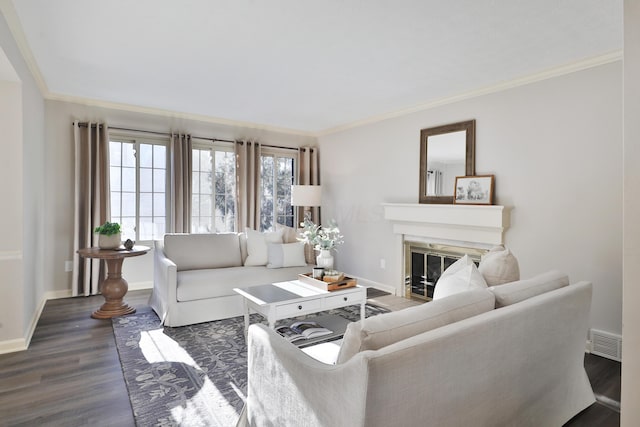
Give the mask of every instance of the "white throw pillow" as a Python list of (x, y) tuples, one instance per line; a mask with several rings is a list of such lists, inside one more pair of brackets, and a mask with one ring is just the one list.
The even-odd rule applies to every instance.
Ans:
[(462, 292), (478, 288), (487, 288), (487, 284), (472, 260), (466, 254), (444, 271), (436, 284), (433, 297), (434, 300)]
[(262, 233), (248, 228), (246, 229), (247, 247), (247, 252), (248, 254), (244, 264), (246, 266), (265, 266), (268, 261), (268, 254), (267, 243), (282, 243), (283, 237), (282, 231), (270, 232), (266, 232)]
[(520, 280), (519, 264), (516, 258), (509, 249), (502, 246), (495, 246), (482, 257), (478, 269), (483, 276), (486, 282), (490, 286), (494, 286), (516, 281)]
[(297, 243), (286, 243), (282, 244), (278, 243), (268, 243), (268, 257), (267, 268), (277, 268), (301, 266), (305, 266), (307, 265), (304, 252), (304, 242), (299, 242)]

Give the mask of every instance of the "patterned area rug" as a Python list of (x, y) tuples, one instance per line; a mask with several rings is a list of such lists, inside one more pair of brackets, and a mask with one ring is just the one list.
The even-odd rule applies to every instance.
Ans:
[[(146, 307), (134, 314), (112, 319), (116, 343), (137, 426), (234, 426), (244, 403), (247, 377), (247, 351), (243, 331), (244, 320), (242, 316), (176, 328), (164, 328), (152, 308)], [(359, 319), (360, 306), (351, 306), (317, 314), (336, 314), (353, 321)], [(366, 317), (383, 313), (388, 310), (367, 304)], [(251, 323), (265, 322), (260, 315), (252, 314)]]

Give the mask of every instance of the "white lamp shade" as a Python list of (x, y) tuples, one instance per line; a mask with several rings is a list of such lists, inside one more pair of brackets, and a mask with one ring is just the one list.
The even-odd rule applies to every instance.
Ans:
[(321, 186), (317, 185), (291, 185), (291, 206), (301, 206), (306, 207), (321, 206)]

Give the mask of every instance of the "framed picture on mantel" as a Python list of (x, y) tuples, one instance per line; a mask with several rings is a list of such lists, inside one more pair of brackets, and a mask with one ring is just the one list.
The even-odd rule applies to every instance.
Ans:
[(454, 204), (492, 205), (494, 196), (494, 175), (483, 175), (479, 176), (464, 176), (456, 177), (455, 184)]

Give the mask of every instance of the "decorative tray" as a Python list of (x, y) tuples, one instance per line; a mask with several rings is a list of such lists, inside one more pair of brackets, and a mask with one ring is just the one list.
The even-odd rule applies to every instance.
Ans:
[(304, 283), (309, 284), (323, 290), (329, 291), (333, 291), (348, 288), (355, 287), (357, 283), (357, 279), (346, 276), (341, 280), (333, 282), (327, 282), (322, 280), (314, 279), (311, 273), (307, 273), (305, 274), (299, 274), (299, 280)]

